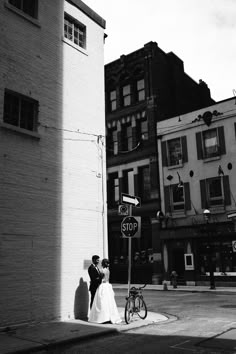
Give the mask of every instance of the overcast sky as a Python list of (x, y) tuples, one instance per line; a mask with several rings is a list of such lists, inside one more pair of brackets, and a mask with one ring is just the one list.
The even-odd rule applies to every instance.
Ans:
[(157, 42), (160, 48), (167, 53), (172, 51), (183, 60), (186, 73), (197, 82), (201, 79), (205, 81), (210, 89), (212, 98), (217, 101), (226, 99), (234, 96), (234, 89), (236, 94), (236, 0), (82, 0), (91, 8), (106, 20), (106, 32), (108, 36), (105, 43), (105, 64), (117, 59), (123, 54), (128, 54), (142, 47), (150, 41)]

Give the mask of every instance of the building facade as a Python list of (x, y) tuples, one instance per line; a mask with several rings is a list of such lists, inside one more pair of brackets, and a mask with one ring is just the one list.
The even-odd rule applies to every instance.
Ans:
[(160, 235), (163, 258), (163, 273), (166, 280), (170, 278), (171, 271), (175, 270), (183, 284), (189, 284), (202, 285), (209, 284), (209, 272), (213, 269), (216, 285), (226, 285), (236, 286), (236, 230), (235, 226), (236, 208), (236, 114), (235, 97), (217, 103), (206, 108), (166, 120), (157, 124), (157, 137), (159, 158), (161, 202)]
[(122, 192), (141, 197), (141, 208), (133, 208), (133, 214), (141, 216), (141, 238), (132, 240), (132, 282), (160, 282), (160, 267), (162, 260), (159, 240), (157, 236), (158, 227), (156, 214), (160, 207), (159, 178), (156, 139), (156, 122), (164, 120), (170, 117), (206, 106), (214, 102), (211, 98), (209, 89), (203, 81), (197, 83), (184, 72), (183, 62), (173, 53), (164, 53), (155, 42), (150, 42), (140, 49), (127, 55), (123, 55), (117, 60), (105, 66), (106, 123), (107, 135), (106, 147), (107, 153), (108, 201), (108, 218), (109, 256), (111, 260), (112, 274), (112, 281), (127, 281), (127, 239), (121, 238), (121, 224), (122, 216), (118, 215), (118, 208)]
[(106, 159), (104, 147), (105, 130), (104, 79), (104, 35), (105, 21), (81, 1), (33, 0), (27, 1), (1, 0), (0, 19), (1, 36), (0, 41), (0, 171), (0, 188), (1, 192), (0, 205), (0, 288), (0, 326), (57, 319), (86, 317), (89, 301), (87, 268), (93, 254), (97, 253), (102, 257), (107, 255), (106, 206)]

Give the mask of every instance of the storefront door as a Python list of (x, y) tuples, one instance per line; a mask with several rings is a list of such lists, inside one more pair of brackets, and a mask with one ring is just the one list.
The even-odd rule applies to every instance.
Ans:
[(180, 280), (184, 279), (184, 272), (185, 268), (184, 261), (184, 249), (174, 249), (173, 252), (173, 263), (172, 261), (173, 269), (171, 269), (176, 271), (178, 275), (178, 279)]

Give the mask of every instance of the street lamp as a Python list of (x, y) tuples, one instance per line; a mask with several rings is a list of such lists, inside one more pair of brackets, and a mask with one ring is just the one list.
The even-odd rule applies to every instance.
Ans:
[(162, 227), (162, 222), (164, 221), (165, 217), (164, 213), (160, 210), (157, 212), (156, 218), (157, 217), (158, 222), (160, 226), (160, 230)]
[(210, 289), (215, 289), (215, 285), (214, 270), (214, 266), (212, 256), (212, 251), (210, 235), (209, 222), (209, 221), (211, 214), (210, 210), (206, 209), (203, 212), (203, 214), (207, 224), (207, 232), (208, 238), (209, 252), (208, 261), (209, 259), (209, 264), (210, 282)]

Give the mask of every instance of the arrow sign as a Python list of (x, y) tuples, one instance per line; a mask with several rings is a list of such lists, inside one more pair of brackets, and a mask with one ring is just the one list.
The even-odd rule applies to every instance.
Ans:
[(139, 197), (133, 196), (123, 193), (122, 192), (121, 199), (121, 203), (124, 204), (133, 205), (131, 206), (140, 207), (141, 205), (141, 201)]

